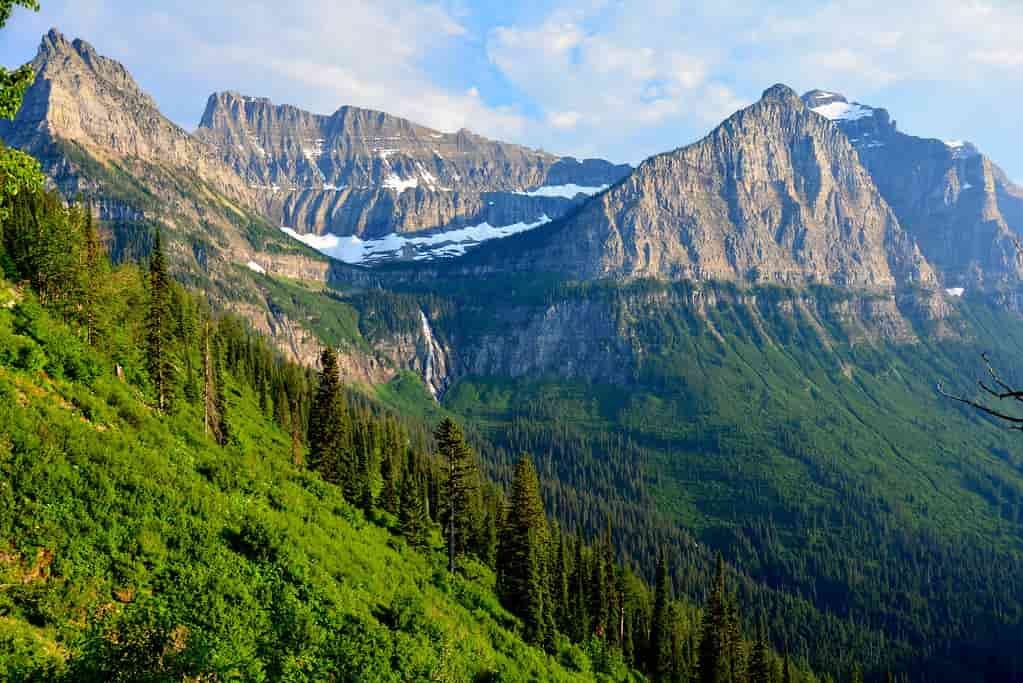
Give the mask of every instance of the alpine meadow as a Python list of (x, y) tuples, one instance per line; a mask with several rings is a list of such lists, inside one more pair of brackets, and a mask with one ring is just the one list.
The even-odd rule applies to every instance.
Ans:
[[(277, 3), (0, 0), (0, 150), (0, 681), (579, 681), (681, 683), (1023, 682), (1023, 186), (1016, 185), (1018, 131), (1000, 121), (1023, 105), (1017, 41), (1023, 10), (994, 3), (931, 3), (906, 12), (874, 2), (759, 3), (512, 3), (401, 0)], [(893, 117), (896, 106), (921, 131), (974, 125), (985, 144), (906, 133)], [(876, 99), (869, 105), (827, 89), (797, 90), (776, 80), (828, 79)], [(559, 155), (546, 147), (607, 154), (611, 159)], [(822, 38), (822, 20), (848, 28)], [(97, 41), (63, 35), (55, 22)], [(865, 29), (888, 20), (890, 34)]]

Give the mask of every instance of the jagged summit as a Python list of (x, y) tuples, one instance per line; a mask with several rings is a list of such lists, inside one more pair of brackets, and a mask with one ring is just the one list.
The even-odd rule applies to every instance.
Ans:
[(903, 284), (934, 285), (935, 275), (882, 198), (846, 136), (832, 123), (810, 111), (791, 88), (780, 84), (767, 89), (760, 101), (734, 114), (700, 142), (648, 159), (621, 183), (586, 204), (568, 220), (541, 233), (545, 238), (530, 242), (521, 261), (584, 278), (654, 277), (681, 280), (720, 280), (780, 283), (795, 286), (815, 282), (863, 289), (888, 290)]
[(1023, 231), (1023, 201), (1005, 177), (1004, 173), (968, 141), (918, 137), (900, 131), (886, 109), (849, 101), (836, 91), (810, 90), (801, 99), (815, 112), (832, 120), (850, 140), (881, 193), (895, 212), (903, 228), (916, 239), (925, 257), (941, 272), (946, 286), (971, 288), (1012, 283), (1023, 279), (1023, 265), (1018, 262), (1013, 233)]
[(382, 240), (393, 233), (538, 224), (563, 214), (574, 202), (619, 180), (632, 168), (599, 160), (581, 161), (491, 139), (463, 130), (449, 134), (382, 111), (346, 105), (329, 115), (315, 114), (290, 105), (276, 105), (269, 100), (227, 92), (211, 94), (196, 136), (220, 151), (221, 157), (258, 193), (266, 214), (300, 234), (311, 233)]
[(773, 100), (785, 103), (789, 103), (795, 106), (799, 106), (800, 102), (799, 97), (793, 89), (786, 85), (778, 83), (770, 87), (763, 92), (761, 100)]

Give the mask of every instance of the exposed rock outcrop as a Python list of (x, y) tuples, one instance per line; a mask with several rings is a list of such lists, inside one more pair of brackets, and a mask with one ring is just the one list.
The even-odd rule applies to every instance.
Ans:
[(905, 231), (914, 237), (924, 255), (937, 270), (947, 287), (986, 288), (1017, 285), (1023, 275), (1023, 259), (1014, 243), (1023, 228), (1023, 194), (993, 162), (967, 141), (946, 141), (917, 137), (900, 132), (886, 109), (849, 102), (840, 94), (814, 90), (802, 96), (808, 106), (830, 119), (846, 133), (881, 193), (894, 211)]
[(382, 112), (346, 106), (329, 116), (316, 115), (288, 105), (275, 105), (268, 100), (228, 92), (211, 94), (196, 136), (218, 149), (223, 160), (243, 177), (256, 194), (263, 211), (274, 220), (301, 233), (356, 235), (364, 238), (486, 222), (495, 225), (536, 221), (540, 216), (558, 217), (574, 204), (573, 196), (529, 196), (523, 193), (542, 186), (602, 187), (616, 182), (632, 169), (597, 159), (579, 160), (488, 139), (463, 129), (455, 133), (440, 132)]
[[(782, 283), (789, 285), (821, 283), (847, 287), (886, 290), (904, 284), (934, 285), (934, 273), (875, 186), (848, 139), (836, 125), (811, 111), (792, 90), (779, 84), (767, 90), (759, 102), (733, 115), (704, 139), (692, 145), (648, 159), (618, 185), (589, 202), (568, 219), (518, 241), (525, 247), (515, 262), (585, 278), (630, 277)], [(502, 259), (491, 249), (488, 262), (499, 268)]]

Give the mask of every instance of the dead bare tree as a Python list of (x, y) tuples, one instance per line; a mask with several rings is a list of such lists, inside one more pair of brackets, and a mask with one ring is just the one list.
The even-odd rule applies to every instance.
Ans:
[[(993, 366), (987, 353), (982, 353), (981, 356), (985, 364), (990, 380), (978, 380), (978, 385), (983, 393), (994, 399), (1001, 400), (1009, 399), (1023, 403), (1023, 390), (1015, 389), (1003, 380)], [(937, 383), (937, 390), (941, 395), (956, 401), (970, 406), (988, 415), (1008, 423), (1010, 429), (1023, 431), (1023, 416), (1014, 415), (992, 407), (978, 400), (974, 400), (962, 395), (957, 395), (946, 392), (941, 383)]]

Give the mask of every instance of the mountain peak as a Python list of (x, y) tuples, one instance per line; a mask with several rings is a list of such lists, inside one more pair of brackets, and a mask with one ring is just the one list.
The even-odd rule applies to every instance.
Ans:
[(52, 28), (42, 37), (36, 59), (37, 63), (50, 59), (57, 55), (76, 55), (91, 64), (98, 59), (102, 59), (91, 44), (78, 37), (70, 41), (56, 27)]
[(786, 85), (779, 83), (770, 87), (763, 92), (761, 99), (769, 101), (776, 101), (787, 104), (794, 105), (801, 105), (801, 102), (797, 94), (793, 89)]

